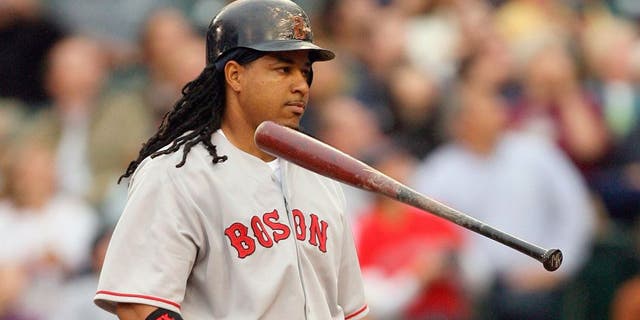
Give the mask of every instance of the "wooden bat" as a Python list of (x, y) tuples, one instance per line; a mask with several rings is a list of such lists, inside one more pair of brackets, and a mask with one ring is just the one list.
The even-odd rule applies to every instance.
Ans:
[(295, 130), (282, 126), (270, 121), (265, 121), (258, 126), (254, 138), (257, 145), (260, 149), (276, 157), (280, 157), (316, 173), (361, 189), (384, 195), (441, 217), (470, 230), (508, 246), (529, 256), (541, 262), (546, 270), (553, 271), (559, 268), (562, 262), (562, 252), (558, 249), (545, 249), (530, 243), (494, 228), (478, 220), (428, 197), (408, 187), (362, 162), (322, 142)]

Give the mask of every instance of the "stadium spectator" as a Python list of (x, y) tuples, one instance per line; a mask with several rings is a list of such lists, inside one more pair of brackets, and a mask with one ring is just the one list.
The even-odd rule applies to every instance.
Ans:
[(59, 294), (64, 281), (71, 275), (83, 268), (88, 261), (87, 252), (97, 227), (97, 215), (91, 207), (81, 199), (63, 193), (57, 188), (53, 149), (49, 140), (36, 131), (22, 134), (11, 143), (8, 154), (10, 160), (6, 169), (7, 195), (0, 203), (0, 242), (5, 243), (0, 248), (0, 264), (3, 301), (0, 304), (6, 313), (29, 319), (46, 319), (48, 312), (64, 302), (64, 297)]
[[(462, 240), (459, 228), (452, 223), (384, 196), (376, 195), (371, 203), (359, 216), (355, 227), (357, 231), (356, 242), (372, 319), (467, 319), (469, 310), (456, 261), (458, 251)], [(376, 168), (401, 182), (406, 182), (414, 173), (416, 159), (408, 153), (398, 148), (383, 144), (372, 148), (364, 159)]]
[(452, 140), (435, 151), (421, 164), (413, 182), (418, 190), (473, 216), (490, 225), (542, 246), (563, 248), (565, 258), (562, 268), (552, 273), (545, 271), (538, 262), (526, 256), (515, 254), (507, 247), (475, 234), (468, 233), (462, 255), (462, 266), (466, 276), (468, 287), (480, 302), (482, 295), (487, 294), (487, 300), (483, 305), (489, 319), (556, 319), (560, 317), (562, 304), (561, 299), (563, 284), (578, 272), (588, 256), (595, 223), (595, 213), (585, 184), (575, 167), (555, 145), (538, 137), (505, 131), (507, 120), (506, 106), (495, 90), (485, 90), (471, 83), (464, 82), (455, 96), (460, 98), (448, 106), (447, 122)]

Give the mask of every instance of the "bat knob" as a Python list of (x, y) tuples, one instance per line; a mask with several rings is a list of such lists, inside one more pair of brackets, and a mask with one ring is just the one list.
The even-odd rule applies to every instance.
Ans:
[(562, 263), (563, 257), (563, 256), (562, 252), (558, 249), (550, 249), (544, 253), (542, 257), (542, 260), (544, 268), (549, 271), (554, 271), (558, 269)]

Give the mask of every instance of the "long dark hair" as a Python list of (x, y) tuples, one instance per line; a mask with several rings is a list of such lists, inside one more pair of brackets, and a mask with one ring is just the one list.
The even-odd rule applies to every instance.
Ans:
[[(164, 117), (156, 133), (144, 143), (137, 158), (131, 162), (122, 176), (118, 179), (118, 183), (124, 178), (130, 177), (135, 171), (141, 162), (147, 157), (154, 157), (175, 152), (184, 145), (182, 160), (175, 166), (178, 168), (183, 166), (192, 147), (199, 143), (203, 144), (212, 157), (212, 163), (216, 164), (227, 160), (227, 156), (217, 154), (216, 146), (211, 143), (211, 135), (220, 128), (226, 100), (225, 91), (224, 65), (232, 59), (243, 66), (261, 57), (264, 53), (255, 50), (243, 48), (238, 48), (227, 53), (224, 57), (214, 64), (208, 65), (196, 79), (186, 84), (182, 90), (182, 96), (174, 105), (172, 109)], [(170, 144), (169, 148), (161, 149)]]

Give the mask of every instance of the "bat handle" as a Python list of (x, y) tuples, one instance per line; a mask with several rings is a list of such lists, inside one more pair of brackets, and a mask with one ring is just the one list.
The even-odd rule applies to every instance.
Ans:
[(535, 259), (543, 264), (544, 268), (548, 271), (555, 271), (561, 266), (563, 259), (563, 255), (561, 250), (555, 248), (549, 249), (545, 249), (510, 235), (480, 222), (480, 224), (472, 223), (468, 225), (462, 225), (481, 234), (517, 250)]
[(545, 269), (549, 271), (553, 271), (557, 270), (560, 266), (562, 262), (563, 258), (563, 254), (562, 253), (559, 249), (549, 249), (542, 255), (541, 262), (542, 262)]
[(523, 253), (533, 258), (542, 263), (545, 269), (549, 271), (555, 271), (561, 266), (563, 258), (562, 252), (558, 249), (545, 249), (520, 239), (501, 231), (478, 220), (462, 213), (435, 200), (423, 196), (414, 190), (407, 188), (396, 182), (396, 186), (388, 188), (395, 191), (390, 193), (394, 198), (400, 201), (411, 205), (441, 217), (484, 236), (499, 242)]

